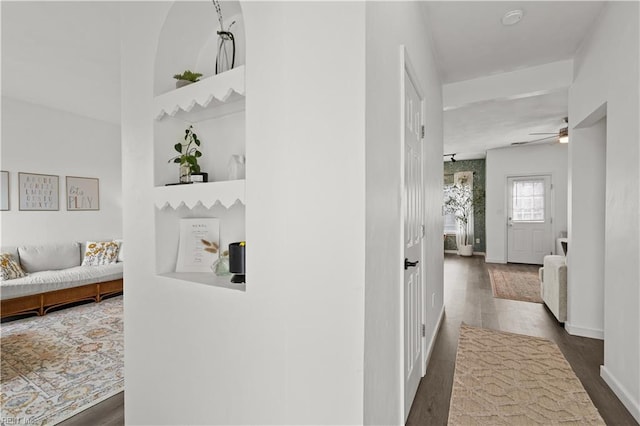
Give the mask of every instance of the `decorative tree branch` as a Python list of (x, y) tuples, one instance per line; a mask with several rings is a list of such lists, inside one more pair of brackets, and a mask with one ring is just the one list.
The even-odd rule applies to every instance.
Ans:
[(467, 226), (470, 216), (473, 211), (473, 194), (471, 189), (468, 185), (460, 184), (455, 184), (444, 188), (444, 201), (445, 213), (450, 214), (454, 214), (459, 227), (459, 232), (461, 232), (464, 245), (470, 245)]

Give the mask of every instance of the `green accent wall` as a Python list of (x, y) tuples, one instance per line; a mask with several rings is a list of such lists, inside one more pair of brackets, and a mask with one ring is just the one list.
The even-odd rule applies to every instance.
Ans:
[[(486, 239), (485, 230), (485, 198), (486, 176), (486, 163), (485, 159), (480, 159), (476, 160), (459, 160), (455, 162), (444, 162), (444, 185), (453, 184), (453, 176), (455, 172), (473, 171), (473, 186), (474, 198), (480, 202), (474, 204), (474, 240), (473, 250), (477, 252), (485, 252), (485, 243)], [(444, 250), (457, 250), (457, 247), (454, 235), (447, 235), (444, 241)], [(475, 242), (479, 237), (480, 243)]]

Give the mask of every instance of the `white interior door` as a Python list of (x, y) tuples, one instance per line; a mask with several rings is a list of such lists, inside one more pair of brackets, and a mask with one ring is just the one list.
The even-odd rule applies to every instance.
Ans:
[(405, 421), (408, 415), (422, 375), (422, 288), (423, 270), (421, 261), (423, 249), (423, 173), (422, 166), (423, 162), (422, 139), (422, 104), (419, 94), (405, 69), (404, 132), (404, 269), (404, 345)]
[(552, 253), (552, 225), (550, 203), (551, 181), (550, 176), (527, 176), (525, 177), (509, 177), (507, 181), (508, 186), (507, 197), (507, 209), (508, 213), (507, 226), (508, 245), (507, 250), (507, 261), (515, 263), (542, 264), (544, 256)]

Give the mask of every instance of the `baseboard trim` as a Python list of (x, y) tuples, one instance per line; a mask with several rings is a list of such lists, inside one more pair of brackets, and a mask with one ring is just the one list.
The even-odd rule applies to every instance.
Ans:
[(571, 335), (583, 337), (593, 338), (595, 339), (604, 340), (604, 331), (602, 330), (583, 327), (579, 327), (571, 324), (569, 322), (565, 322), (565, 330)]
[(507, 262), (503, 259), (497, 259), (485, 258), (485, 263), (491, 263), (502, 264), (506, 264)]
[(444, 303), (439, 314), (438, 320), (430, 339), (427, 349), (426, 356), (426, 362), (424, 363), (425, 367), (425, 373), (428, 367), (434, 346), (435, 346), (435, 341), (440, 328), (444, 317), (445, 310)]
[(611, 373), (603, 364), (600, 368), (600, 374), (602, 378), (607, 384), (618, 398), (629, 411), (632, 416), (640, 423), (640, 405), (631, 397), (626, 389)]
[[(456, 250), (444, 250), (444, 253), (449, 254), (456, 254), (459, 252)], [(485, 252), (481, 252), (473, 251), (473, 253), (471, 254), (476, 255), (485, 256)]]

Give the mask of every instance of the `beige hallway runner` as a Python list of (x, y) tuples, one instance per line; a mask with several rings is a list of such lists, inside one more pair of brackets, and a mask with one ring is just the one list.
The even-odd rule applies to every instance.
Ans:
[(539, 303), (543, 303), (540, 293), (540, 285), (538, 273), (539, 266), (535, 265), (509, 264), (487, 264), (487, 268), (489, 273), (494, 297), (498, 298)]
[(579, 380), (557, 346), (552, 342), (545, 339), (472, 327), (462, 324), (460, 331), (449, 414), (449, 425), (599, 425), (605, 424)]

